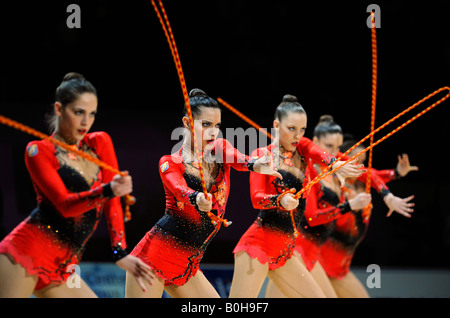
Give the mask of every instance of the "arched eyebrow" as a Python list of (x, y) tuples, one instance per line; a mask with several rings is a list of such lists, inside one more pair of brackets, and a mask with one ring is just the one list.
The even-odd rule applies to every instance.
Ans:
[[(86, 109), (81, 106), (74, 106), (73, 110), (75, 111), (79, 111), (86, 112)], [(90, 112), (92, 114), (97, 114), (97, 110), (92, 110), (94, 111)]]
[[(291, 125), (287, 125), (287, 127), (292, 127), (297, 128), (297, 125), (295, 124), (289, 124)], [(299, 129), (306, 129), (307, 127), (308, 126), (304, 126)]]
[[(203, 118), (202, 123), (207, 123), (211, 124), (214, 122), (204, 119)], [(215, 125), (221, 125), (221, 122), (219, 122)]]

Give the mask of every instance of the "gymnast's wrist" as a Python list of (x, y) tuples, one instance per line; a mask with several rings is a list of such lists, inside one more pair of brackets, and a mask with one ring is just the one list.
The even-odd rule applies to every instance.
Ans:
[(113, 192), (111, 185), (111, 182), (107, 183), (102, 186), (102, 193), (103, 197), (110, 199), (115, 197), (116, 196)]
[(341, 215), (342, 214), (345, 214), (351, 211), (352, 211), (351, 205), (350, 204), (348, 200), (344, 201), (346, 202), (340, 204), (337, 206), (340, 210)]
[(114, 262), (116, 262), (128, 255), (128, 251), (127, 253), (126, 249), (122, 248), (121, 243), (118, 243), (112, 247), (112, 257)]
[(249, 171), (255, 171), (254, 168), (255, 162), (260, 158), (256, 157), (254, 157), (247, 162), (247, 167)]

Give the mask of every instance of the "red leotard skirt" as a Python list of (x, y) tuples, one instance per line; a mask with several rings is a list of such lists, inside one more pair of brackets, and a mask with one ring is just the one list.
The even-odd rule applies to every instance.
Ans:
[(273, 270), (283, 266), (287, 260), (291, 258), (293, 251), (295, 240), (293, 233), (289, 233), (265, 226), (261, 226), (255, 221), (244, 234), (239, 241), (233, 252), (235, 254), (244, 250), (252, 258), (257, 259), (260, 263), (264, 264), (268, 263), (269, 267), (269, 270)]
[(4, 238), (0, 243), (0, 254), (8, 254), (17, 263), (24, 267), (29, 274), (37, 276), (38, 280), (35, 290), (42, 289), (51, 283), (56, 284), (63, 284), (72, 273), (66, 272), (67, 268), (70, 264), (79, 264), (79, 260), (77, 256), (70, 247), (59, 240), (57, 236), (53, 234), (51, 228), (45, 228), (41, 225), (28, 223), (26, 218)]
[(153, 269), (157, 275), (166, 281), (166, 285), (173, 284), (179, 286), (183, 285), (192, 277), (196, 274), (199, 269), (199, 265), (204, 253), (204, 248), (187, 243), (172, 235), (160, 227), (155, 226), (145, 235), (130, 254), (138, 257), (145, 263)]
[(308, 270), (311, 271), (314, 267), (317, 260), (320, 252), (320, 248), (314, 240), (313, 238), (309, 238), (300, 232), (295, 244), (295, 250), (299, 253), (303, 260)]
[(321, 248), (319, 259), (322, 266), (329, 277), (340, 279), (347, 275), (350, 271), (350, 267), (354, 253), (355, 252), (344, 248), (340, 245), (335, 243), (331, 240), (328, 240)]

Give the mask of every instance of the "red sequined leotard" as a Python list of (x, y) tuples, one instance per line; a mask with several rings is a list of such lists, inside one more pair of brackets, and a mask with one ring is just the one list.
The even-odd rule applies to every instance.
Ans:
[[(279, 208), (277, 201), (280, 194), (292, 188), (300, 191), (306, 178), (307, 165), (308, 161), (323, 163), (327, 165), (334, 162), (335, 158), (329, 155), (307, 138), (303, 137), (300, 141), (295, 152), (279, 153), (273, 144), (263, 148), (256, 149), (251, 156), (262, 156), (264, 148), (276, 156), (280, 156), (278, 172), (283, 176), (282, 180), (273, 176), (261, 175), (251, 172), (250, 179), (251, 200), (254, 208), (260, 210), (258, 217), (239, 241), (233, 252), (237, 253), (243, 251), (247, 252), (251, 258), (255, 258), (264, 264), (268, 263), (269, 269), (273, 270), (282, 266), (292, 255), (295, 244), (294, 230), (290, 213)], [(300, 197), (298, 206), (294, 212), (295, 227), (301, 222), (305, 207), (305, 199)]]
[[(186, 283), (199, 270), (199, 264), (208, 245), (221, 226), (220, 222), (216, 225), (212, 224), (211, 220), (205, 212), (199, 210), (196, 204), (196, 196), (202, 189), (198, 164), (193, 159), (192, 152), (183, 146), (179, 151), (171, 155), (162, 156), (159, 163), (159, 169), (166, 196), (166, 207), (165, 214), (137, 245), (131, 253), (141, 259), (153, 269), (157, 275), (166, 281), (166, 285), (173, 284), (180, 286)], [(225, 139), (217, 139), (209, 152), (204, 156), (203, 170), (208, 193), (212, 194), (212, 213), (222, 218), (224, 214), (230, 188), (230, 170), (232, 166), (235, 170), (245, 171), (252, 170), (253, 162), (249, 158), (238, 151)]]
[[(348, 274), (355, 250), (365, 236), (369, 222), (371, 213), (371, 209), (366, 211), (352, 211), (342, 216), (337, 219), (333, 230), (330, 234), (326, 242), (321, 246), (318, 258), (322, 266), (329, 277), (337, 278), (341, 278)], [(377, 170), (372, 168), (371, 171), (372, 180), (371, 184), (383, 197), (390, 192), (385, 183), (395, 179), (397, 175), (394, 170)], [(343, 189), (347, 200), (351, 199), (359, 193), (365, 192), (365, 178), (348, 178)]]
[[(346, 219), (351, 210), (344, 193), (340, 187), (340, 185), (334, 173), (313, 186), (310, 190), (308, 194), (304, 217), (300, 221), (298, 229), (300, 233), (297, 239), (295, 250), (300, 254), (308, 270), (312, 270), (319, 257), (320, 251), (323, 245), (327, 242), (329, 237), (333, 232), (338, 221)], [(371, 174), (371, 186), (383, 195), (386, 195), (389, 191), (382, 179), (375, 174)], [(308, 165), (309, 174), (312, 180), (326, 167), (322, 164)], [(365, 183), (368, 174), (364, 173), (361, 176), (355, 179)], [(344, 155), (343, 160), (350, 159)], [(336, 155), (340, 157), (342, 153)], [(365, 215), (366, 218), (370, 216)]]
[[(335, 226), (336, 219), (350, 211), (349, 205), (345, 201), (344, 193), (341, 191), (335, 176), (333, 174), (314, 185), (307, 194), (305, 213), (298, 224), (299, 237), (297, 237), (295, 249), (301, 256), (308, 270), (312, 270), (317, 260), (321, 245), (325, 242)], [(321, 171), (325, 166), (322, 164), (309, 164), (308, 171), (311, 179), (314, 179)]]
[[(96, 228), (103, 212), (106, 214), (113, 253), (113, 258), (117, 260), (127, 255), (124, 229), (123, 210), (118, 197), (114, 197), (110, 184), (115, 174), (98, 166), (59, 147), (46, 140), (30, 142), (26, 147), (25, 162), (37, 195), (38, 207), (0, 242), (0, 253), (7, 253), (30, 274), (38, 276), (38, 282), (35, 289), (40, 289), (51, 283), (61, 284), (71, 275), (66, 271), (68, 264), (79, 264), (87, 242)], [(79, 149), (96, 157), (113, 167), (119, 167), (111, 139), (105, 132), (94, 132), (86, 135), (78, 145)]]

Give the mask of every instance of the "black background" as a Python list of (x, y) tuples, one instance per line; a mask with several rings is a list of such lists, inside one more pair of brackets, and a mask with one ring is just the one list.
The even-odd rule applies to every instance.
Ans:
[[(130, 171), (134, 182), (134, 194), (138, 200), (133, 209), (133, 220), (126, 224), (127, 239), (130, 250), (164, 213), (164, 194), (158, 171), (158, 158), (169, 153), (178, 141), (170, 138), (172, 130), (181, 124), (183, 97), (169, 48), (150, 1), (29, 1), (13, 2), (3, 1), (0, 5), (0, 113), (45, 132), (44, 114), (50, 109), (55, 90), (65, 73), (72, 71), (81, 73), (97, 87), (99, 99), (99, 114), (92, 130), (106, 130), (113, 139), (121, 169)], [(204, 0), (200, 1), (164, 1), (179, 50), (188, 88), (199, 87), (212, 97), (221, 97), (264, 127), (271, 127), (275, 108), (285, 93), (296, 95), (308, 114), (307, 137), (312, 137), (312, 130), (321, 114), (331, 114), (344, 130), (359, 139), (369, 133), (371, 98), (371, 53), (370, 30), (366, 25), (368, 1), (311, 2), (289, 1)], [(364, 266), (374, 263), (384, 266), (420, 267), (450, 267), (450, 233), (448, 137), (449, 100), (373, 149), (375, 168), (395, 168), (398, 153), (408, 153), (412, 163), (421, 169), (388, 185), (394, 193), (402, 198), (415, 193), (415, 212), (410, 220), (396, 214), (386, 219), (387, 208), (378, 196), (374, 193), (374, 209), (367, 237), (358, 248), (353, 264)], [(438, 88), (450, 85), (449, 1), (376, 1), (381, 9), (381, 28), (377, 29), (378, 51), (378, 83), (376, 127)], [(3, 171), (0, 184), (0, 233), (2, 238), (35, 207), (35, 196), (23, 159), (26, 144), (35, 138), (2, 125), (0, 129), (0, 166)], [(226, 217), (234, 222), (232, 226), (221, 230), (206, 252), (203, 263), (233, 263), (232, 250), (240, 237), (255, 219), (257, 212), (251, 207), (247, 173), (233, 171), (231, 188)], [(87, 246), (84, 261), (107, 261), (111, 260), (105, 221)], [(81, 7), (81, 29), (68, 29), (66, 8), (72, 2)], [(222, 111), (222, 128), (250, 127), (227, 110)], [(379, 138), (398, 125), (393, 125), (374, 137)]]

